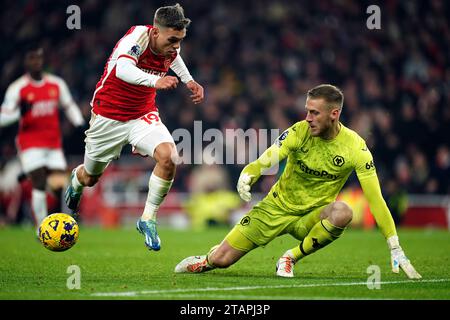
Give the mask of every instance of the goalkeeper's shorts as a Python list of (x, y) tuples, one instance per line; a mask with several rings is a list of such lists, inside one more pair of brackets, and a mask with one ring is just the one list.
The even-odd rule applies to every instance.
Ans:
[(268, 198), (265, 198), (251, 209), (248, 214), (241, 218), (234, 228), (249, 240), (258, 246), (264, 246), (277, 237), (285, 234), (289, 234), (300, 241), (303, 240), (315, 224), (320, 221), (320, 214), (326, 205), (314, 209), (302, 216), (290, 214), (280, 208)]

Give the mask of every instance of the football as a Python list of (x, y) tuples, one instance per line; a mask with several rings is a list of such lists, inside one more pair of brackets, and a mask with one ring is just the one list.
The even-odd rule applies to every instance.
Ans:
[(55, 213), (46, 217), (41, 223), (39, 227), (39, 240), (44, 246), (46, 248), (52, 251), (64, 251), (69, 249), (77, 243), (79, 232), (79, 227), (74, 218), (67, 214), (63, 213)]

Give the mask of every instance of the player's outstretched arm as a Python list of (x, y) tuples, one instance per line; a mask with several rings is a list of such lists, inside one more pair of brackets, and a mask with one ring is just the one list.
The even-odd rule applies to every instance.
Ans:
[(80, 109), (73, 99), (69, 89), (66, 82), (61, 78), (55, 77), (60, 89), (60, 103), (64, 110), (67, 117), (72, 124), (76, 127), (80, 128), (85, 125), (85, 121), (82, 114)]
[[(244, 201), (249, 202), (251, 199), (251, 195), (250, 190), (252, 185), (258, 180), (261, 175), (274, 166), (277, 165), (288, 156), (288, 154), (298, 149), (301, 139), (299, 136), (299, 132), (302, 132), (301, 128), (298, 122), (283, 132), (268, 149), (265, 150), (258, 159), (248, 164), (242, 171), (238, 180), (237, 186), (237, 190), (240, 196)], [(303, 124), (304, 129), (307, 127)], [(302, 134), (300, 133), (301, 138)]]
[(252, 179), (254, 176), (248, 174), (244, 172), (242, 172), (238, 180), (237, 187), (237, 189), (238, 193), (242, 200), (248, 202), (251, 200), (252, 196), (250, 192)]
[(402, 269), (410, 279), (418, 279), (423, 278), (415, 269), (405, 254), (399, 243), (399, 240), (396, 231), (395, 225), (390, 212), (382, 195), (381, 190), (377, 176), (373, 174), (373, 176), (360, 180), (361, 186), (368, 201), (370, 209), (381, 231), (387, 240), (387, 243), (391, 253), (391, 261), (392, 271), (399, 274), (399, 270)]
[(410, 279), (421, 279), (422, 277), (415, 269), (405, 254), (399, 243), (398, 236), (392, 236), (387, 239), (388, 245), (391, 251), (391, 265), (393, 273), (399, 273), (400, 267)]
[(248, 164), (242, 171), (238, 180), (237, 186), (237, 190), (240, 196), (244, 201), (249, 202), (252, 197), (250, 191), (251, 187), (259, 178), (262, 174), (273, 166), (277, 164), (281, 161), (287, 156), (287, 152), (281, 149), (278, 145), (275, 144), (270, 147), (256, 160)]

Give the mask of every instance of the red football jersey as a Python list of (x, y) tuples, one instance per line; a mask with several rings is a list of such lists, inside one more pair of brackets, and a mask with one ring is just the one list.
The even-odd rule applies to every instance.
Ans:
[(2, 112), (7, 113), (12, 113), (20, 109), (21, 115), (19, 125), (19, 132), (16, 141), (19, 150), (23, 150), (34, 147), (47, 148), (61, 148), (62, 146), (59, 116), (59, 105), (70, 105), (73, 101), (67, 86), (63, 79), (50, 74), (44, 74), (43, 79), (39, 81), (33, 80), (27, 73), (15, 81), (8, 87), (2, 107)]
[(156, 75), (161, 77), (165, 76), (177, 54), (167, 57), (153, 53), (148, 44), (150, 35), (151, 25), (145, 26), (133, 26), (128, 31), (118, 42), (115, 46), (105, 66), (103, 75), (97, 84), (91, 103), (94, 112), (108, 118), (120, 121), (126, 121), (139, 118), (149, 112), (157, 110), (155, 103), (156, 92), (155, 88), (128, 83), (116, 77), (116, 62), (121, 57), (126, 57), (135, 61), (138, 68), (147, 73)]

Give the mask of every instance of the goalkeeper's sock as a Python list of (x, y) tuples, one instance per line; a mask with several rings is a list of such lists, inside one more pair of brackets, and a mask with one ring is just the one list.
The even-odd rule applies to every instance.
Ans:
[(153, 172), (149, 180), (149, 189), (144, 211), (142, 215), (141, 219), (145, 221), (150, 220), (156, 220), (156, 215), (159, 208), (164, 199), (172, 186), (173, 180), (166, 180), (158, 177)]
[(343, 232), (344, 232), (345, 228), (337, 227), (330, 223), (327, 219), (323, 219), (314, 225), (313, 227), (307, 235), (299, 245), (289, 250), (295, 260), (296, 261), (324, 247), (340, 237)]

